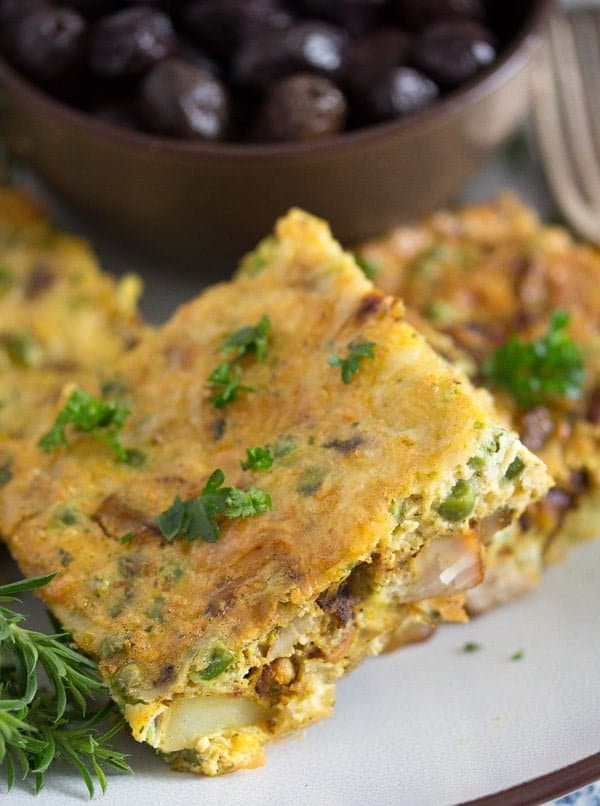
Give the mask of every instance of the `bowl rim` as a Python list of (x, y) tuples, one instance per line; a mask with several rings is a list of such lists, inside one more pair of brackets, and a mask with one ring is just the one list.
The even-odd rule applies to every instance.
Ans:
[(122, 145), (140, 147), (152, 152), (170, 152), (178, 154), (202, 155), (234, 159), (288, 157), (328, 153), (384, 139), (391, 134), (402, 134), (429, 125), (492, 92), (521, 67), (542, 30), (555, 4), (555, 0), (533, 0), (531, 9), (520, 30), (496, 61), (477, 76), (432, 104), (405, 117), (372, 125), (319, 140), (287, 143), (218, 143), (177, 139), (130, 129), (98, 119), (49, 95), (21, 75), (0, 55), (0, 88), (4, 85), (10, 98), (11, 91), (44, 110), (46, 114), (63, 118), (65, 122), (96, 136)]

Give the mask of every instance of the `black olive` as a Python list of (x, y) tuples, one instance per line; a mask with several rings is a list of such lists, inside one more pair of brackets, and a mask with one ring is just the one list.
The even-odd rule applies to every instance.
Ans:
[(291, 20), (289, 12), (276, 0), (196, 0), (187, 4), (182, 11), (183, 24), (192, 39), (210, 55), (224, 62), (229, 62), (234, 52), (244, 39), (267, 30), (276, 30), (287, 26)]
[(229, 128), (229, 101), (227, 91), (222, 83), (209, 73), (181, 60), (172, 58), (163, 61), (152, 68), (141, 81), (139, 107), (142, 121), (149, 130), (168, 136), (218, 141), (225, 138)]
[(74, 10), (63, 7), (43, 7), (22, 18), (16, 25), (13, 44), (13, 58), (20, 68), (30, 77), (46, 87), (52, 87), (62, 79), (79, 70), (83, 61), (85, 39), (87, 31), (87, 24), (84, 18)]
[(466, 81), (482, 68), (492, 63), (496, 56), (495, 40), (490, 30), (475, 22), (457, 20), (436, 23), (425, 30), (415, 43), (414, 50), (414, 64), (444, 88), (451, 89)]
[(444, 19), (457, 18), (480, 20), (484, 18), (484, 10), (481, 0), (390, 0), (391, 14), (396, 22), (412, 30), (420, 30), (434, 22)]
[(25, 16), (36, 10), (50, 5), (49, 0), (0, 0), (0, 27), (4, 32), (4, 28), (12, 26)]
[(34, 11), (49, 5), (49, 0), (0, 0), (0, 45), (9, 58), (13, 58), (14, 46), (14, 36), (17, 23), (24, 17)]
[(207, 56), (201, 51), (188, 42), (183, 40), (179, 40), (174, 57), (197, 67), (208, 72), (217, 78), (221, 78), (221, 70), (218, 64)]
[(290, 141), (316, 139), (329, 136), (341, 130), (345, 121), (347, 107), (344, 95), (330, 80), (310, 74), (297, 74), (278, 81), (269, 89), (258, 115), (255, 132), (256, 138), (265, 141)]
[(409, 114), (431, 103), (439, 95), (439, 89), (433, 81), (415, 69), (408, 67), (398, 67), (393, 69), (375, 85), (371, 87), (364, 100), (367, 118), (373, 122), (382, 121)]
[(397, 28), (379, 28), (364, 35), (350, 46), (344, 69), (344, 84), (355, 93), (363, 93), (367, 91), (395, 67), (406, 63), (410, 53), (410, 41), (407, 35)]
[(109, 78), (118, 78), (139, 75), (156, 63), (172, 54), (176, 50), (177, 42), (174, 30), (169, 17), (160, 12), (144, 6), (135, 6), (102, 18), (95, 23), (91, 32), (88, 57), (91, 70), (98, 76)]
[(494, 31), (502, 38), (502, 23), (493, 16), (497, 5), (488, 0), (144, 0), (0, 0), (0, 48), (5, 56), (44, 89), (78, 105), (94, 117), (124, 126), (142, 128), (169, 136), (215, 140), (230, 138), (286, 141), (323, 137), (341, 130), (406, 115), (432, 101), (440, 93), (462, 84), (496, 58), (497, 40), (483, 21), (494, 22)]
[(268, 32), (263, 35), (250, 38), (243, 43), (234, 60), (233, 74), (236, 81), (243, 85), (265, 88), (278, 79), (297, 72), (308, 72), (320, 74), (326, 77), (333, 77), (339, 75), (343, 67), (348, 38), (345, 32), (336, 26), (324, 22), (311, 20), (296, 23), (281, 32)]

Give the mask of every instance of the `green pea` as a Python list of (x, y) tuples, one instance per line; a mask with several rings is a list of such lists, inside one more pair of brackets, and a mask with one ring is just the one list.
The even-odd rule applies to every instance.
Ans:
[(525, 467), (525, 463), (518, 455), (510, 464), (507, 469), (504, 477), (508, 480), (512, 480), (519, 476)]
[(356, 263), (367, 279), (374, 280), (380, 270), (380, 266), (376, 263), (368, 259), (358, 252), (352, 253)]
[(442, 324), (450, 324), (456, 320), (456, 310), (451, 304), (443, 300), (432, 300), (423, 310), (425, 317), (432, 321)]
[(71, 526), (80, 523), (80, 514), (77, 510), (68, 506), (59, 506), (54, 512), (52, 518), (52, 526)]
[(467, 481), (463, 480), (458, 480), (447, 497), (440, 505), (437, 512), (446, 520), (452, 522), (459, 522), (464, 520), (470, 515), (474, 508), (475, 502), (475, 493), (471, 484)]
[(109, 635), (102, 640), (98, 649), (98, 654), (101, 659), (107, 659), (120, 652), (122, 652), (126, 645), (125, 641), (120, 637), (116, 635)]
[(146, 461), (146, 455), (141, 451), (134, 448), (130, 448), (126, 450), (126, 456), (124, 460), (125, 463), (132, 467), (139, 467), (143, 465)]
[(403, 521), (405, 516), (406, 504), (402, 499), (398, 501), (393, 501), (390, 506), (389, 511), (396, 523), (396, 528), (401, 525)]
[(165, 599), (161, 596), (156, 596), (145, 612), (149, 618), (162, 624), (164, 620), (164, 615)]
[(273, 454), (273, 458), (283, 458), (292, 452), (296, 446), (296, 438), (291, 435), (282, 435), (277, 438), (273, 444), (269, 446)]
[(138, 665), (134, 663), (129, 662), (119, 668), (113, 676), (110, 685), (113, 697), (122, 702), (135, 702), (138, 698), (138, 693), (143, 681), (143, 675)]
[(2, 264), (0, 264), (0, 295), (4, 294), (10, 289), (13, 284), (14, 280), (13, 276), (6, 267)]
[(2, 345), (5, 349), (12, 363), (18, 366), (28, 367), (39, 366), (42, 359), (42, 349), (37, 339), (30, 333), (26, 331), (16, 331), (7, 333), (2, 336)]
[(297, 486), (297, 491), (304, 496), (309, 496), (315, 493), (321, 486), (325, 478), (327, 472), (324, 468), (314, 467), (304, 470), (300, 475)]
[(12, 479), (12, 475), (11, 462), (9, 461), (0, 466), (0, 487), (5, 485)]

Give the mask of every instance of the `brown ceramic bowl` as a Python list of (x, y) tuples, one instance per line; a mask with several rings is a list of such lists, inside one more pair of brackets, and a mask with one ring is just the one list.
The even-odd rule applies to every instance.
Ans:
[(422, 111), (408, 117), (311, 143), (265, 145), (192, 143), (143, 134), (104, 123), (48, 97), (0, 60), (0, 82), (8, 96), (3, 128), (11, 150), (28, 161), (68, 203), (118, 235), (159, 255), (196, 262), (200, 273), (214, 277), (272, 228), (274, 219), (295, 204), (329, 219), (338, 238), (349, 243), (380, 232), (404, 219), (413, 218), (447, 201), (480, 163), (517, 127), (528, 107), (530, 63), (552, 0), (511, 0), (502, 5), (502, 14), (518, 29), (494, 65), (471, 82)]

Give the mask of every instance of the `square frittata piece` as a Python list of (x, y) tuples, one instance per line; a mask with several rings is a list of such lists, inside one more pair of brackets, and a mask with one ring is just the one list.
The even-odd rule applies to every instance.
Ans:
[(138, 740), (149, 743), (176, 767), (213, 775), (261, 763), (265, 743), (331, 713), (337, 678), (364, 657), (406, 641), (407, 634), (460, 608), (460, 592), (481, 581), (481, 534), (516, 519), (551, 483), (544, 465), (492, 416), (488, 394), (476, 391), (463, 374), (441, 358), (406, 320), (402, 303), (376, 290), (319, 220), (295, 209), (278, 223), (275, 233), (245, 259), (235, 280), (208, 289), (117, 363), (113, 388), (69, 388), (54, 409), (40, 411), (45, 437), (21, 445), (13, 476), (0, 495), (0, 531), (26, 574), (59, 573), (41, 595), (81, 648), (93, 657)]
[[(545, 461), (556, 482), (545, 499), (528, 509), (519, 521), (489, 534), (486, 581), (468, 595), (471, 610), (477, 613), (536, 587), (545, 563), (561, 558), (571, 543), (600, 534), (600, 252), (588, 245), (574, 241), (564, 228), (542, 224), (536, 214), (508, 193), (491, 202), (453, 211), (440, 211), (414, 226), (402, 227), (361, 247), (362, 259), (378, 269), (376, 284), (389, 293), (401, 295), (407, 304), (410, 319), (438, 332), (434, 339), (440, 352), (467, 370), (477, 383), (489, 386), (504, 421), (519, 432), (524, 443)], [(513, 369), (517, 360), (523, 364), (519, 373)], [(537, 363), (531, 358), (532, 350), (538, 355)]]

